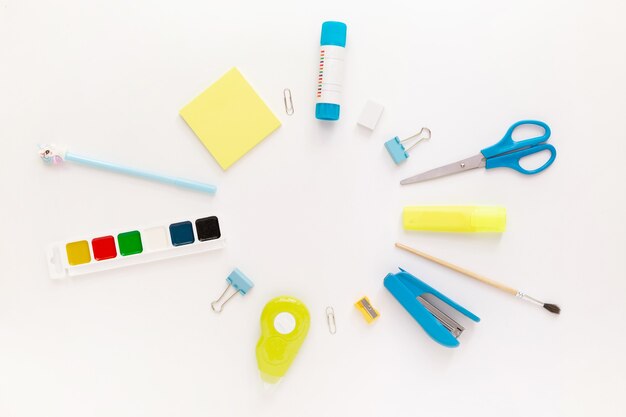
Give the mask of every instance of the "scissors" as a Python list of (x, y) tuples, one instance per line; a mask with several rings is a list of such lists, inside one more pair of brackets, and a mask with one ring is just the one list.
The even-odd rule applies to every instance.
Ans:
[[(510, 127), (502, 139), (494, 145), (481, 150), (479, 154), (459, 161), (430, 170), (402, 180), (401, 185), (416, 183), (473, 169), (484, 167), (488, 169), (502, 167), (513, 169), (526, 175), (536, 174), (544, 170), (552, 164), (556, 157), (556, 149), (551, 145), (545, 143), (551, 135), (551, 131), (548, 125), (544, 122), (532, 120), (523, 120), (515, 123)], [(526, 156), (540, 152), (548, 149), (551, 155), (549, 159), (540, 167), (532, 170), (527, 170), (520, 165), (520, 160)], [(541, 127), (545, 131), (540, 136), (519, 141), (514, 141), (512, 137), (514, 130), (523, 125), (532, 125)]]

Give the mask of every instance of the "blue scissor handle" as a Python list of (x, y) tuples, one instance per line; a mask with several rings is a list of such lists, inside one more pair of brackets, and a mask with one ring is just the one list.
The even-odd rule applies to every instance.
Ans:
[[(551, 131), (548, 125), (544, 122), (532, 120), (523, 120), (515, 123), (510, 127), (502, 139), (494, 145), (481, 150), (481, 152), (487, 159), (516, 150), (538, 145), (548, 140), (551, 134)], [(535, 125), (544, 129), (544, 134), (538, 137), (528, 139), (519, 141), (514, 141), (512, 137), (514, 130), (521, 125)]]
[[(486, 169), (501, 167), (505, 167), (510, 168), (527, 175), (536, 174), (544, 170), (553, 163), (556, 157), (556, 150), (552, 145), (546, 144), (540, 144), (542, 145), (533, 146), (524, 150), (510, 153), (501, 156), (489, 158), (486, 159)], [(522, 167), (519, 162), (523, 157), (540, 152), (546, 150), (548, 150), (551, 154), (550, 158), (539, 168), (532, 170), (528, 170)]]

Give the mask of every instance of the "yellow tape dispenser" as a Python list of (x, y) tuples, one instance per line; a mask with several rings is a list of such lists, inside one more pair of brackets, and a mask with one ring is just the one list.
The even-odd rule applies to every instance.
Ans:
[(307, 335), (310, 324), (310, 315), (305, 305), (297, 299), (289, 296), (279, 296), (268, 302), (262, 312), (260, 321), (261, 325), (261, 336), (256, 347), (256, 354), (258, 366), (262, 379), (268, 383), (276, 383), (284, 376), (297, 354), (299, 349)]

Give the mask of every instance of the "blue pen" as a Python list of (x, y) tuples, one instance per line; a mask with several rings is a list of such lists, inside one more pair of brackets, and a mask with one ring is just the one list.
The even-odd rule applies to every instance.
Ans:
[(212, 194), (216, 193), (216, 186), (196, 181), (164, 175), (152, 172), (124, 166), (113, 163), (102, 161), (72, 153), (63, 148), (56, 145), (40, 145), (39, 154), (43, 161), (48, 163), (57, 164), (67, 161), (74, 162), (102, 169), (156, 181), (172, 185)]

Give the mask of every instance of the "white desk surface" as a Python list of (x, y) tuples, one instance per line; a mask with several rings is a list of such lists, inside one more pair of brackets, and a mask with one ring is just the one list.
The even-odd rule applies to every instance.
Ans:
[[(63, 1), (0, 0), (0, 120), (2, 196), (0, 303), (0, 417), (185, 416), (623, 416), (626, 385), (625, 214), (626, 7), (622, 1), (592, 1), (302, 2)], [(51, 241), (113, 228), (163, 222), (203, 213), (221, 212), (229, 247), (220, 252), (174, 259), (56, 283), (48, 279), (42, 248)], [(281, 128), (224, 174), (177, 113), (180, 108), (232, 66), (237, 66), (283, 122)], [(553, 167), (532, 178), (508, 170), (478, 171), (403, 188), (396, 183), (405, 176), (471, 155), (498, 140), (511, 123), (528, 117), (549, 122), (559, 154)], [(467, 326), (459, 349), (449, 350), (433, 342), (382, 286), (383, 277), (401, 265), (478, 314), (484, 320)], [(287, 376), (274, 391), (263, 390), (254, 355), (262, 307), (273, 295), (296, 295), (308, 305), (312, 318), (310, 333)], [(399, 220), (402, 206), (419, 204), (500, 204), (508, 208), (508, 230), (500, 236), (404, 233)], [(320, 25), (331, 18), (348, 22), (347, 70), (341, 122), (329, 124), (314, 120), (314, 94)], [(57, 170), (38, 161), (36, 143), (64, 142), (77, 152), (130, 165), (213, 182), (220, 188), (214, 197), (70, 164)], [(563, 313), (558, 317), (392, 247), (399, 240), (561, 305)], [(433, 130), (433, 140), (419, 145), (404, 166), (394, 167), (382, 144), (393, 136), (408, 134), (425, 125)], [(224, 289), (226, 276), (236, 265), (257, 283), (248, 296), (233, 299), (219, 316), (208, 305)], [(386, 105), (381, 121), (372, 135), (355, 124), (367, 98)], [(352, 304), (366, 293), (383, 316), (368, 327)], [(334, 306), (339, 331), (329, 335), (323, 313), (326, 305)], [(288, 86), (293, 91), (295, 115), (285, 116), (281, 91)]]

